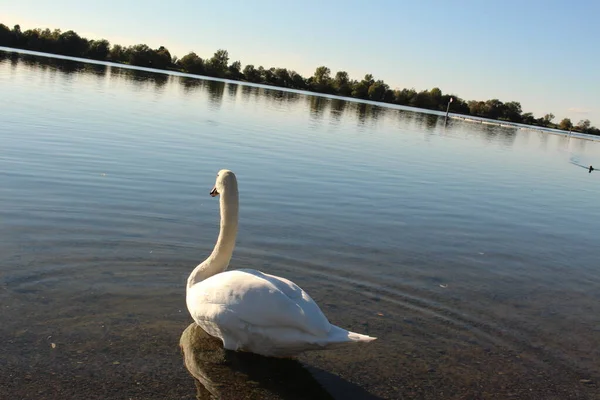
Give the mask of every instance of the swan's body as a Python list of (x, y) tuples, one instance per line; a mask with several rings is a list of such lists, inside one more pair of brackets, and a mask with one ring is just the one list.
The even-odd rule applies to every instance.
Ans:
[(221, 224), (219, 237), (211, 255), (191, 273), (188, 279), (186, 299), (188, 309), (194, 321), (209, 334), (222, 340), (224, 349), (246, 351), (266, 356), (287, 357), (296, 355), (304, 351), (331, 348), (351, 343), (371, 341), (375, 338), (345, 330), (330, 323), (318, 306), (306, 292), (289, 280), (250, 269), (226, 271), (234, 249), (238, 222), (238, 196), (237, 181), (232, 171), (222, 170), (217, 176), (217, 181), (211, 196), (220, 195)]

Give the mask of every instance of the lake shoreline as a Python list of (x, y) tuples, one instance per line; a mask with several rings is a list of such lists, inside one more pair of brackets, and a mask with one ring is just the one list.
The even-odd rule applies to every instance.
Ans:
[[(370, 104), (381, 107), (393, 109), (399, 109), (442, 116), (446, 115), (446, 112), (430, 109), (399, 105), (392, 103), (380, 102), (357, 98), (325, 93), (273, 85), (266, 83), (256, 83), (245, 80), (240, 80), (187, 73), (175, 68), (159, 69), (138, 66), (116, 61), (102, 61), (85, 58), (67, 56), (59, 54), (35, 51), (24, 49), (4, 47), (0, 46), (0, 51), (20, 53), (52, 58), (102, 65), (179, 76), (183, 76), (196, 79), (206, 80), (259, 87), (267, 89), (278, 90), (320, 97), (331, 98), (360, 103)], [(507, 121), (479, 117), (468, 114), (464, 114), (453, 112), (448, 113), (449, 118), (457, 119), (461, 119), (465, 121), (474, 122), (484, 121), (506, 127), (515, 127), (519, 129), (527, 129), (537, 131), (561, 134), (568, 136), (575, 135), (583, 138), (600, 139), (600, 135), (596, 135), (573, 131), (567, 131), (534, 125), (529, 125)]]

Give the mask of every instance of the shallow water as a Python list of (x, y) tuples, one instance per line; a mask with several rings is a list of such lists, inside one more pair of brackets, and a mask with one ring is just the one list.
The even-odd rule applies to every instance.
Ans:
[[(350, 391), (358, 398), (509, 398), (580, 399), (597, 398), (600, 375), (600, 245), (600, 170), (589, 173), (584, 167), (600, 163), (600, 143), (592, 140), (450, 120), (445, 125), (443, 116), (254, 86), (30, 56), (0, 51), (0, 342), (5, 344), (0, 362), (0, 398), (196, 398), (196, 386), (184, 363), (178, 341), (191, 320), (185, 307), (184, 284), (188, 274), (211, 250), (218, 231), (218, 201), (208, 195), (219, 168), (235, 170), (240, 184), (240, 234), (231, 268), (250, 267), (289, 277), (309, 292), (334, 324), (379, 338), (366, 347), (305, 354), (299, 361), (333, 398), (347, 398)], [(224, 385), (244, 382), (226, 368), (217, 375)], [(253, 399), (266, 393), (241, 385), (239, 393)]]

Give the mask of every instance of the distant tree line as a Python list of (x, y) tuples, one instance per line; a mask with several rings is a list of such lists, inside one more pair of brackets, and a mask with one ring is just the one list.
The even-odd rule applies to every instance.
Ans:
[(71, 30), (64, 32), (58, 29), (30, 29), (23, 32), (18, 24), (11, 29), (0, 23), (0, 46), (16, 48), (104, 61), (108, 61), (158, 69), (165, 69), (200, 75), (237, 80), (342, 96), (440, 111), (445, 111), (450, 99), (454, 99), (449, 109), (454, 113), (585, 133), (600, 135), (600, 129), (593, 127), (588, 119), (584, 120), (575, 125), (566, 117), (558, 123), (551, 122), (556, 118), (551, 112), (539, 118), (535, 118), (531, 112), (523, 113), (520, 103), (515, 101), (503, 102), (497, 99), (491, 99), (486, 101), (464, 100), (453, 94), (443, 94), (439, 87), (418, 92), (414, 89), (392, 89), (382, 80), (377, 80), (369, 73), (361, 80), (351, 79), (346, 71), (337, 71), (334, 76), (327, 66), (317, 67), (313, 76), (306, 78), (291, 69), (271, 67), (267, 69), (262, 66), (246, 65), (243, 69), (240, 61), (231, 62), (227, 50), (218, 49), (211, 58), (202, 58), (193, 51), (179, 59), (162, 46), (155, 50), (144, 44), (130, 46), (112, 45), (105, 39), (89, 40)]

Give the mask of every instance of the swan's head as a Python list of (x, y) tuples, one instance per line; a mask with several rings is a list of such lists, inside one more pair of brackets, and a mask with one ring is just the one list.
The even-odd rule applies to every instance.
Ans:
[(210, 195), (214, 197), (220, 194), (226, 193), (228, 189), (237, 189), (237, 180), (235, 175), (231, 170), (221, 169), (217, 174), (215, 185), (213, 189), (211, 190)]

